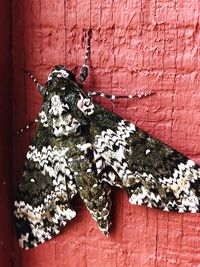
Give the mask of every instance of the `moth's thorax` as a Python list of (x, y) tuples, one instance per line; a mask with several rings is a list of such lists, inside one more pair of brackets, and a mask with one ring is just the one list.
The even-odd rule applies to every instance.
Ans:
[(57, 137), (64, 136), (68, 136), (77, 133), (85, 122), (85, 118), (90, 116), (94, 111), (94, 105), (90, 98), (85, 97), (82, 93), (77, 90), (73, 90), (73, 88), (68, 88), (68, 90), (62, 89), (64, 90), (57, 90), (56, 88), (52, 89), (46, 97), (43, 104), (43, 109), (39, 116), (40, 118), (40, 123), (46, 128), (50, 127), (51, 134)]
[(61, 96), (63, 95), (55, 94), (51, 94), (49, 97), (49, 104), (47, 108), (44, 106), (43, 110), (41, 111), (39, 115), (40, 119), (40, 122), (45, 128), (49, 127), (51, 132), (53, 136), (57, 137), (62, 136), (68, 136), (72, 134), (77, 132), (80, 125), (80, 122), (76, 119), (74, 117), (71, 113), (70, 108), (67, 102), (68, 101), (64, 101), (64, 97)]

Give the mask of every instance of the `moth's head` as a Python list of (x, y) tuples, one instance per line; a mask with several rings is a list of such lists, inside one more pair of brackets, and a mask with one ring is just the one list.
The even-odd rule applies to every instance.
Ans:
[(52, 80), (52, 78), (56, 78), (56, 77), (60, 78), (69, 79), (75, 82), (76, 78), (75, 80), (75, 76), (74, 73), (66, 69), (65, 69), (63, 65), (58, 65), (54, 66), (54, 67), (48, 77), (48, 81)]

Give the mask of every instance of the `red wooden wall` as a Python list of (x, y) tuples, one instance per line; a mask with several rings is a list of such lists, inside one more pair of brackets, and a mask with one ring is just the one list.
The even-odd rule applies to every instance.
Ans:
[(10, 5), (9, 1), (1, 1), (0, 4), (0, 68), (0, 124), (1, 127), (0, 130), (0, 267), (12, 267), (12, 236), (11, 211), (11, 182), (10, 184), (11, 176), (11, 172), (10, 172), (12, 156), (11, 153), (11, 122), (12, 105), (11, 100), (12, 88), (10, 83), (12, 71), (11, 61), (10, 40), (10, 24), (11, 20), (10, 9)]
[[(200, 163), (200, 88), (199, 84), (200, 74), (200, 59), (199, 55), (200, 31), (199, 21), (200, 17), (200, 2), (196, 0), (125, 0), (121, 1), (107, 0), (59, 0), (55, 1), (45, 0), (13, 0), (12, 34), (13, 88), (13, 131), (22, 127), (35, 118), (40, 110), (41, 100), (32, 82), (23, 75), (21, 68), (31, 70), (43, 84), (52, 66), (59, 63), (71, 68), (82, 65), (85, 49), (83, 38), (86, 29), (92, 27), (90, 74), (85, 89), (91, 89), (116, 94), (133, 94), (137, 92), (157, 92), (154, 96), (144, 99), (139, 99), (132, 101), (117, 101), (114, 106), (107, 101), (101, 103), (107, 108), (134, 122), (143, 129)], [(200, 215), (168, 213), (144, 207), (129, 205), (125, 192), (118, 190), (114, 190), (113, 197), (113, 226), (110, 237), (106, 238), (100, 233), (90, 215), (80, 200), (76, 200), (77, 217), (71, 222), (59, 236), (37, 248), (25, 252), (20, 249), (15, 239), (14, 267), (90, 267), (95, 266), (104, 267), (171, 267), (175, 266), (186, 267), (195, 267), (200, 266), (200, 227), (199, 223)], [(20, 174), (22, 170), (25, 153), (33, 133), (28, 132), (18, 136), (14, 135), (13, 142), (13, 188), (16, 188)]]

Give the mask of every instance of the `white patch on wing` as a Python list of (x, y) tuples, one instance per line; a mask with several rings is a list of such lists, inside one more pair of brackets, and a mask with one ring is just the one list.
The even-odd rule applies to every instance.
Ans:
[(48, 123), (47, 117), (45, 112), (43, 111), (42, 111), (39, 113), (40, 123), (43, 124), (44, 127), (48, 127), (49, 126)]
[[(97, 152), (97, 154), (101, 155), (104, 159), (107, 165), (111, 165), (115, 171), (123, 180), (124, 181), (128, 179), (133, 176), (132, 172), (130, 171), (126, 162), (125, 163), (127, 153), (131, 153), (131, 151), (128, 147), (127, 139), (135, 132), (135, 125), (131, 123), (127, 123), (127, 122), (123, 120), (118, 123), (118, 125), (116, 131), (109, 129), (102, 131), (101, 135), (97, 135), (95, 140), (94, 147)], [(99, 168), (98, 173), (99, 173), (103, 170)], [(107, 176), (107, 180), (109, 180), (109, 176)], [(106, 166), (102, 166), (103, 169)], [(110, 181), (110, 183), (113, 183), (113, 181)], [(113, 176), (112, 175), (112, 180), (113, 180)]]
[(90, 98), (85, 98), (81, 95), (83, 94), (79, 94), (80, 98), (77, 103), (77, 106), (80, 111), (86, 116), (89, 116), (93, 114), (94, 110), (94, 105), (91, 100)]

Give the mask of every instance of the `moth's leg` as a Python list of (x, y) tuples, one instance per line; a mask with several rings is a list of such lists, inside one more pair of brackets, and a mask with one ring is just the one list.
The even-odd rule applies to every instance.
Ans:
[(84, 60), (80, 73), (79, 83), (81, 86), (86, 79), (88, 75), (88, 67), (87, 62), (90, 52), (90, 48), (91, 32), (91, 28), (88, 32), (88, 40), (86, 52)]
[(149, 93), (130, 95), (111, 95), (99, 92), (91, 91), (90, 91), (86, 94), (88, 94), (88, 97), (93, 97), (97, 96), (102, 97), (113, 100), (116, 99), (127, 99), (138, 98), (145, 97), (155, 94), (153, 93)]
[(39, 122), (38, 118), (37, 120), (36, 118), (35, 120), (27, 125), (23, 128), (20, 129), (16, 132), (18, 135), (28, 130), (35, 124)]
[(34, 76), (33, 74), (28, 71), (24, 70), (24, 71), (33, 81), (36, 85), (39, 92), (42, 96), (44, 95), (46, 90), (45, 89)]

